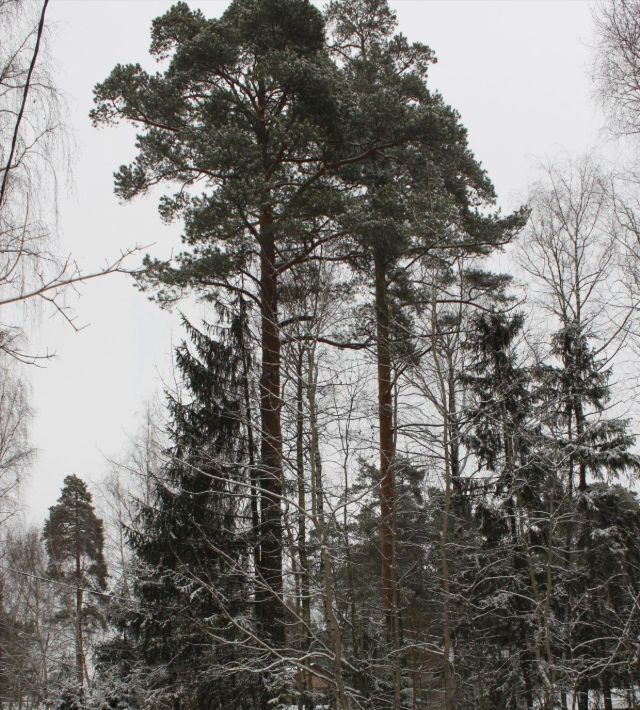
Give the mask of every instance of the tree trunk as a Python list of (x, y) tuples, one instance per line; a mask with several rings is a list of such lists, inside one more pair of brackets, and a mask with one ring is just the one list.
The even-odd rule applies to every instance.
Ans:
[(334, 654), (333, 665), (335, 684), (335, 707), (339, 710), (349, 710), (349, 703), (342, 673), (342, 648), (343, 644), (341, 627), (334, 608), (334, 591), (335, 577), (332, 559), (328, 547), (323, 501), (323, 489), (316, 407), (316, 397), (317, 375), (314, 346), (307, 349), (307, 393), (309, 405), (310, 451), (311, 503), (311, 515), (320, 545), (320, 566), (319, 575), (322, 583), (324, 615), (329, 631)]
[[(299, 604), (301, 612), (302, 628), (301, 638), (302, 646), (301, 650), (303, 654), (308, 653), (311, 647), (311, 620), (309, 566), (306, 539), (306, 498), (304, 468), (304, 400), (303, 363), (304, 349), (300, 347), (296, 364), (296, 401), (297, 405), (296, 420), (296, 466), (298, 494), (297, 535), (297, 547), (300, 570), (299, 575)], [(305, 663), (305, 670), (302, 675), (300, 706), (304, 708), (307, 704), (307, 698), (311, 685), (311, 676), (308, 659)]]
[(453, 490), (452, 505), (457, 524), (461, 525), (466, 516), (463, 483), (461, 475), (460, 456), (460, 431), (457, 408), (456, 374), (450, 350), (446, 355), (447, 361), (447, 385), (448, 391), (447, 396), (449, 452), (449, 457), (451, 476), (451, 482)]
[[(589, 509), (584, 497), (587, 490), (587, 467), (583, 455), (578, 458), (578, 471), (579, 475), (578, 486), (580, 497), (577, 510), (583, 519), (579, 521), (579, 536), (583, 538), (582, 551), (583, 555), (587, 554), (590, 546), (589, 529)], [(572, 398), (573, 409), (575, 416), (576, 445), (579, 447), (585, 444), (584, 437), (586, 426), (582, 398), (574, 391)], [(581, 681), (578, 692), (578, 710), (589, 710), (589, 690), (587, 681)], [(581, 351), (574, 341), (574, 347), (578, 352), (577, 358), (571, 355), (573, 366), (577, 372), (582, 372)]]
[(578, 704), (578, 710), (589, 710), (589, 693), (588, 688), (585, 687), (586, 683), (582, 681), (579, 686), (577, 694)]
[(77, 536), (80, 528), (79, 523), (79, 501), (78, 494), (76, 491), (75, 498), (75, 571), (76, 593), (75, 645), (76, 677), (79, 688), (81, 692), (84, 684), (85, 663), (84, 659), (82, 617), (83, 595), (83, 581), (81, 559), (80, 541)]
[(278, 276), (276, 266), (275, 243), (272, 214), (268, 208), (261, 213), (260, 226), (260, 260), (262, 360), (260, 382), (260, 405), (261, 423), (260, 442), (261, 464), (260, 470), (261, 502), (261, 551), (259, 576), (259, 593), (257, 597), (257, 610), (265, 632), (276, 646), (283, 646), (285, 639), (282, 562), (282, 441), (280, 411), (280, 345), (277, 296)]
[(396, 527), (396, 498), (394, 464), (395, 451), (390, 340), (390, 324), (384, 256), (377, 250), (374, 257), (375, 263), (375, 304), (377, 339), (378, 413), (379, 421), (380, 473), (381, 538), (382, 564), (381, 574), (388, 643), (395, 650), (394, 673), (395, 707), (399, 707), (400, 700), (399, 673), (399, 625), (397, 602), (395, 545)]
[(251, 494), (250, 508), (252, 525), (251, 538), (253, 553), (254, 571), (259, 572), (261, 563), (261, 542), (259, 500), (259, 474), (256, 464), (256, 451), (255, 447), (251, 401), (251, 396), (249, 376), (249, 364), (247, 354), (247, 345), (245, 341), (245, 321), (246, 307), (241, 297), (240, 302), (241, 315), (240, 336), (240, 346), (242, 354), (242, 364), (243, 368), (242, 383), (247, 433), (248, 457), (250, 470)]
[(5, 646), (8, 635), (8, 629), (7, 618), (4, 609), (4, 579), (2, 575), (0, 575), (0, 689), (4, 691), (7, 657), (7, 650)]
[(394, 450), (393, 423), (393, 409), (391, 375), (391, 360), (389, 346), (389, 319), (387, 299), (385, 266), (382, 257), (376, 254), (375, 263), (375, 291), (377, 342), (378, 404), (380, 461), (380, 487), (379, 491), (381, 510), (382, 584), (385, 610), (390, 629), (395, 600), (395, 561), (394, 557), (395, 515), (395, 480), (393, 468)]
[(612, 697), (611, 692), (611, 688), (609, 679), (609, 675), (606, 670), (603, 675), (602, 682), (603, 693), (604, 701), (604, 710), (613, 710)]
[(455, 689), (452, 663), (453, 659), (453, 647), (451, 629), (451, 608), (449, 554), (451, 509), (456, 490), (455, 483), (459, 481), (459, 451), (451, 436), (451, 426), (455, 413), (455, 385), (451, 359), (447, 354), (447, 374), (444, 373), (437, 344), (438, 324), (436, 300), (431, 303), (431, 328), (432, 334), (431, 351), (435, 368), (440, 399), (438, 408), (442, 418), (442, 444), (445, 486), (440, 537), (440, 544), (442, 584), (442, 632), (443, 650), (442, 667), (444, 682), (444, 701), (443, 706), (445, 710), (453, 710)]
[[(501, 424), (504, 443), (505, 469), (504, 473), (509, 493), (506, 503), (506, 507), (511, 535), (514, 576), (516, 582), (521, 581), (527, 565), (526, 554), (526, 541), (518, 529), (518, 514), (516, 508), (516, 500), (522, 495), (515, 474), (517, 467), (516, 453), (517, 445), (514, 440), (514, 435), (509, 425), (509, 416), (504, 399), (500, 406), (501, 416)], [(525, 699), (527, 710), (533, 710), (533, 686), (531, 676), (531, 670), (533, 663), (533, 655), (530, 647), (529, 634), (525, 619), (531, 612), (530, 606), (522, 594), (518, 593), (515, 598), (515, 604), (519, 619), (517, 623), (519, 633), (520, 649), (519, 658), (525, 692)], [(536, 579), (529, 569), (531, 581)], [(535, 591), (531, 589), (532, 595), (535, 599)]]
[[(442, 622), (443, 630), (443, 668), (445, 687), (445, 701), (444, 706), (446, 710), (453, 710), (454, 686), (454, 681), (452, 673), (452, 663), (453, 649), (451, 635), (450, 612), (450, 577), (448, 547), (449, 543), (449, 529), (451, 506), (451, 494), (452, 472), (450, 456), (450, 444), (449, 419), (446, 400), (443, 399), (443, 442), (445, 477), (445, 492), (441, 538), (441, 554), (443, 597)], [(444, 385), (442, 389), (444, 395)]]
[(81, 584), (82, 582), (82, 573), (79, 549), (77, 544), (76, 549), (76, 618), (75, 641), (76, 670), (77, 682), (80, 689), (82, 689), (84, 684), (84, 658), (82, 620), (83, 592)]
[[(317, 424), (316, 399), (317, 380), (314, 347), (308, 348), (307, 385), (307, 392), (309, 411), (310, 443), (310, 469), (311, 505), (313, 518), (320, 521), (320, 525), (324, 528), (324, 500), (323, 485), (322, 462), (320, 454)], [(321, 559), (320, 566), (323, 564)]]

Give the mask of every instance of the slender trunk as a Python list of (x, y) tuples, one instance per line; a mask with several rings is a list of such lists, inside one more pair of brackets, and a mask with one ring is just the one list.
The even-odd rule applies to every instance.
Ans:
[(553, 581), (553, 543), (555, 527), (555, 522), (552, 526), (551, 521), (555, 519), (555, 506), (553, 493), (551, 493), (549, 500), (549, 515), (550, 527), (548, 535), (546, 555), (546, 586), (543, 615), (543, 621), (544, 643), (547, 666), (549, 669), (549, 678), (550, 686), (548, 696), (548, 706), (549, 710), (553, 710), (555, 701), (556, 687), (556, 665), (551, 646), (550, 624), (552, 611), (551, 604), (554, 592)]
[[(583, 518), (577, 534), (583, 539), (582, 550), (583, 554), (587, 552), (589, 547), (589, 511), (584, 498), (587, 488), (587, 468), (583, 455), (578, 460), (578, 488), (580, 495), (578, 510)], [(572, 402), (575, 419), (576, 445), (581, 447), (584, 443), (585, 425), (585, 419), (582, 400), (579, 395), (574, 393)], [(584, 680), (580, 684), (578, 690), (578, 710), (589, 710), (589, 694), (588, 681)], [(578, 348), (578, 356), (574, 366), (577, 372), (582, 372), (581, 355)]]
[(251, 404), (251, 396), (249, 376), (249, 364), (247, 354), (247, 348), (244, 336), (245, 332), (245, 305), (241, 298), (240, 303), (241, 312), (240, 343), (242, 358), (242, 383), (247, 433), (248, 456), (250, 473), (251, 493), (250, 507), (252, 527), (251, 534), (254, 568), (256, 572), (261, 569), (260, 534), (259, 487), (259, 474), (256, 464), (256, 455)]
[(378, 395), (380, 462), (381, 545), (382, 551), (382, 584), (385, 610), (390, 632), (388, 636), (392, 637), (392, 621), (395, 599), (395, 574), (394, 541), (396, 526), (394, 516), (394, 505), (396, 493), (393, 466), (394, 452), (392, 382), (390, 349), (389, 344), (390, 330), (387, 298), (385, 266), (381, 256), (376, 255), (375, 266), (375, 285), (377, 345)]
[[(576, 435), (577, 445), (580, 446), (584, 444), (585, 424), (585, 418), (582, 403), (578, 397), (575, 397), (573, 408), (575, 413)], [(578, 489), (581, 494), (585, 493), (587, 489), (587, 467), (583, 457), (581, 457), (578, 463), (579, 479)]]
[(5, 647), (6, 640), (8, 636), (8, 629), (7, 616), (4, 609), (4, 580), (3, 575), (0, 575), (0, 689), (4, 689), (2, 686), (9, 680), (6, 676), (7, 670), (7, 650)]
[[(319, 520), (324, 526), (324, 500), (322, 466), (322, 461), (320, 453), (319, 436), (317, 426), (316, 391), (317, 387), (317, 370), (315, 360), (315, 349), (312, 345), (307, 351), (307, 391), (309, 414), (310, 442), (310, 485), (312, 517)], [(321, 557), (320, 562), (321, 568), (323, 563)]]
[(432, 355), (435, 368), (440, 399), (439, 408), (442, 419), (442, 447), (444, 463), (444, 481), (445, 485), (440, 544), (442, 584), (442, 630), (443, 650), (444, 710), (452, 710), (454, 706), (454, 677), (452, 672), (453, 648), (451, 634), (450, 583), (449, 554), (450, 522), (454, 476), (454, 471), (457, 476), (458, 452), (457, 445), (453, 448), (451, 439), (452, 407), (452, 402), (456, 397), (450, 358), (447, 362), (447, 373), (443, 372), (440, 353), (438, 346), (438, 321), (436, 300), (432, 304), (431, 322), (432, 338)]
[(379, 421), (380, 472), (381, 544), (382, 556), (381, 575), (388, 644), (394, 649), (394, 707), (400, 707), (400, 687), (399, 626), (397, 603), (397, 575), (395, 554), (396, 518), (396, 498), (394, 464), (395, 448), (393, 414), (392, 380), (390, 342), (390, 323), (386, 276), (386, 267), (383, 255), (377, 250), (374, 257), (375, 263), (375, 304), (377, 339), (378, 415)]
[(324, 588), (325, 612), (329, 622), (333, 642), (334, 660), (334, 673), (336, 689), (337, 710), (349, 710), (349, 703), (346, 695), (342, 671), (342, 634), (340, 624), (336, 615), (334, 607), (333, 582), (333, 565), (327, 546), (325, 529), (321, 527), (321, 542), (322, 572)]
[(78, 495), (76, 492), (75, 501), (75, 573), (76, 595), (75, 624), (75, 646), (76, 678), (79, 690), (82, 692), (84, 683), (85, 667), (83, 643), (82, 612), (83, 600), (83, 582), (81, 558), (80, 540), (77, 538), (80, 529), (79, 516), (79, 502)]
[[(346, 565), (347, 580), (349, 600), (349, 613), (352, 630), (352, 636), (353, 654), (355, 659), (359, 659), (361, 651), (360, 647), (361, 633), (360, 623), (358, 619), (354, 572), (354, 565), (351, 553), (351, 546), (348, 528), (348, 511), (346, 503), (344, 506), (344, 519), (343, 523)], [(345, 501), (347, 497), (347, 475), (345, 471)]]
[(628, 694), (629, 698), (629, 703), (630, 707), (635, 709), (637, 705), (637, 702), (635, 688), (635, 678), (631, 678), (629, 682), (630, 682), (630, 686)]
[(585, 681), (581, 681), (578, 686), (577, 695), (577, 704), (578, 710), (589, 710), (589, 691), (586, 685)]
[(445, 471), (445, 491), (441, 543), (441, 559), (443, 583), (443, 665), (445, 685), (445, 710), (452, 710), (454, 693), (452, 669), (452, 661), (453, 651), (450, 626), (450, 578), (448, 548), (449, 544), (449, 527), (451, 507), (451, 475), (449, 418), (447, 414), (445, 401), (445, 409), (443, 413), (443, 444)]
[(275, 240), (272, 212), (266, 208), (261, 212), (260, 227), (260, 260), (262, 360), (261, 366), (260, 389), (261, 439), (260, 443), (261, 465), (260, 469), (261, 505), (261, 551), (259, 576), (258, 613), (265, 631), (276, 646), (283, 646), (285, 639), (282, 565), (282, 440), (280, 410), (280, 344), (277, 297), (278, 277), (276, 266)]
[(9, 182), (10, 171), (15, 167), (16, 149), (19, 153), (19, 143), (21, 127), (28, 101), (29, 93), (32, 86), (33, 75), (39, 55), (40, 47), (45, 28), (45, 16), (48, 8), (49, 0), (44, 0), (43, 2), (38, 24), (36, 31), (36, 40), (27, 72), (26, 76), (23, 81), (23, 86), (20, 104), (15, 119), (11, 141), (7, 154), (6, 163), (2, 171), (2, 178), (0, 186), (0, 208), (4, 207), (5, 200), (7, 193)]
[(76, 670), (77, 682), (80, 689), (82, 689), (84, 684), (85, 665), (84, 660), (82, 618), (83, 596), (81, 561), (79, 548), (79, 544), (76, 544), (76, 557), (75, 561), (76, 565), (76, 618), (75, 641)]
[(606, 670), (603, 675), (602, 682), (603, 693), (604, 701), (604, 710), (613, 710), (613, 709), (610, 680), (609, 679), (609, 675)]
[(317, 427), (316, 398), (316, 388), (317, 384), (314, 354), (314, 348), (310, 347), (308, 351), (307, 393), (309, 405), (310, 449), (311, 504), (313, 517), (318, 519), (324, 526), (324, 512), (322, 466), (319, 447), (319, 439)]
[[(516, 445), (512, 428), (509, 424), (509, 416), (504, 399), (501, 404), (501, 421), (504, 444), (505, 466), (504, 473), (508, 488), (507, 512), (509, 519), (511, 533), (514, 576), (516, 583), (520, 581), (527, 566), (526, 551), (526, 541), (523, 528), (518, 529), (518, 516), (515, 502), (521, 499), (520, 483), (516, 481)], [(525, 690), (526, 709), (533, 710), (533, 687), (531, 677), (532, 656), (525, 618), (530, 612), (529, 606), (523, 596), (518, 590), (515, 600), (515, 605), (518, 612), (519, 620), (518, 624), (520, 640), (520, 664)], [(528, 569), (530, 583), (535, 581), (532, 571)], [(535, 589), (530, 590), (535, 599)]]
[(464, 490), (461, 476), (460, 455), (460, 432), (457, 408), (456, 381), (456, 375), (451, 352), (447, 352), (447, 380), (448, 394), (447, 398), (449, 442), (449, 457), (453, 494), (452, 505), (454, 514), (458, 519), (458, 524), (462, 523), (465, 516), (464, 503)]
[(349, 705), (342, 673), (342, 647), (343, 643), (341, 627), (334, 608), (334, 575), (332, 559), (328, 549), (326, 527), (324, 514), (321, 463), (316, 408), (316, 368), (313, 345), (307, 352), (307, 392), (309, 408), (310, 451), (311, 503), (311, 515), (320, 545), (320, 574), (322, 582), (325, 620), (329, 628), (334, 655), (333, 665), (336, 693), (336, 709), (341, 710), (348, 710)]
[[(296, 467), (298, 494), (297, 537), (297, 546), (299, 565), (298, 600), (302, 622), (302, 631), (301, 636), (302, 652), (307, 654), (311, 647), (311, 618), (309, 568), (306, 538), (306, 498), (304, 468), (304, 402), (303, 361), (304, 349), (300, 347), (296, 364), (296, 401), (297, 405), (296, 420)], [(311, 677), (308, 659), (302, 677), (301, 707), (303, 707), (311, 685)]]
[[(575, 474), (575, 451), (570, 451), (568, 465), (566, 502), (569, 513), (567, 522), (565, 559), (566, 563), (566, 574), (571, 576), (574, 565), (574, 536), (575, 518), (574, 514)], [(562, 666), (568, 669), (573, 658), (572, 624), (571, 623), (573, 603), (573, 595), (571, 587), (567, 587), (567, 599), (563, 606), (564, 620), (564, 627), (566, 631), (566, 636), (562, 651)], [(565, 406), (566, 438), (571, 443), (573, 436), (573, 412), (570, 397)], [(561, 694), (561, 706), (563, 710), (568, 709), (568, 699), (565, 689)], [(571, 704), (575, 706), (575, 697)], [(565, 360), (565, 368), (568, 366)]]

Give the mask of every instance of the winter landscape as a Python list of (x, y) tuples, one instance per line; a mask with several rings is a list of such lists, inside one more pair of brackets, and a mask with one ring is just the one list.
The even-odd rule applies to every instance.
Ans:
[(0, 0), (0, 707), (10, 710), (639, 710), (640, 699), (640, 0), (575, 1), (229, 0)]

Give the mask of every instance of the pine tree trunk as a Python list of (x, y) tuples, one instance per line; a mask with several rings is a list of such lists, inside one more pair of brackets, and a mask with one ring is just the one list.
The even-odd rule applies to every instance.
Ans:
[(79, 500), (77, 492), (75, 498), (75, 569), (76, 591), (75, 647), (76, 665), (76, 674), (78, 686), (81, 692), (84, 684), (84, 672), (85, 668), (83, 642), (82, 615), (83, 597), (80, 541), (77, 536), (79, 529)]
[[(377, 250), (374, 257), (375, 263), (375, 303), (377, 338), (378, 406), (379, 426), (381, 532), (382, 567), (381, 571), (384, 609), (386, 618), (388, 644), (397, 652), (399, 644), (399, 626), (397, 602), (395, 544), (396, 526), (396, 501), (395, 478), (393, 467), (395, 452), (390, 341), (390, 323), (387, 293), (386, 270), (383, 255)], [(394, 671), (394, 705), (399, 707), (399, 655), (395, 652)]]
[(81, 586), (82, 578), (80, 555), (78, 545), (76, 545), (76, 617), (75, 640), (76, 670), (77, 682), (80, 689), (83, 689), (84, 679), (84, 657), (83, 640), (82, 619), (83, 591)]
[(386, 277), (384, 264), (382, 258), (376, 254), (375, 265), (375, 285), (377, 345), (378, 400), (380, 463), (381, 542), (382, 550), (382, 584), (385, 610), (390, 628), (394, 604), (395, 571), (394, 548), (395, 522), (394, 517), (395, 483), (393, 468), (394, 449), (393, 426), (393, 410), (391, 376), (391, 362), (389, 348), (389, 320), (386, 287)]
[(261, 494), (261, 553), (259, 575), (258, 613), (265, 631), (276, 646), (282, 646), (285, 641), (284, 610), (282, 568), (282, 513), (281, 508), (282, 486), (282, 441), (280, 411), (280, 345), (277, 296), (278, 276), (276, 266), (275, 242), (271, 210), (264, 209), (260, 218), (261, 315), (262, 357), (260, 383), (261, 437), (260, 445), (261, 463), (260, 478)]

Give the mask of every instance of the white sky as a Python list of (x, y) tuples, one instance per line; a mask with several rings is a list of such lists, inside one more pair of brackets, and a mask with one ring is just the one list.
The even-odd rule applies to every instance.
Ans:
[[(505, 211), (519, 204), (535, 174), (535, 162), (565, 151), (571, 154), (586, 152), (598, 143), (602, 117), (591, 99), (590, 66), (593, 4), (579, 0), (447, 0), (397, 0), (391, 3), (397, 12), (401, 31), (411, 39), (425, 42), (435, 50), (439, 61), (432, 71), (432, 86), (440, 90), (446, 101), (459, 110), (470, 135), (470, 145), (493, 179)], [(58, 496), (63, 478), (73, 472), (91, 483), (100, 480), (108, 468), (104, 455), (117, 455), (137, 428), (143, 405), (161, 386), (160, 374), (170, 372), (171, 344), (182, 339), (176, 319), (151, 303), (123, 276), (114, 276), (82, 286), (80, 299), (70, 299), (79, 324), (89, 326), (77, 334), (59, 318), (48, 318), (46, 311), (32, 327), (31, 349), (55, 351), (57, 357), (44, 368), (30, 371), (35, 416), (32, 436), (39, 453), (24, 492), (30, 520), (39, 525)], [(70, 103), (70, 121), (78, 146), (72, 166), (74, 189), (60, 195), (60, 251), (72, 253), (84, 267), (92, 269), (133, 244), (157, 244), (151, 249), (164, 253), (178, 244), (179, 226), (168, 227), (159, 222), (153, 197), (122, 206), (113, 195), (112, 172), (135, 155), (131, 128), (95, 129), (89, 123), (93, 85), (105, 78), (116, 63), (140, 62), (147, 65), (150, 21), (173, 4), (154, 0), (52, 0), (48, 19), (54, 26), (51, 48), (58, 66), (57, 78)], [(218, 15), (227, 4), (225, 0), (191, 3), (211, 15)]]

